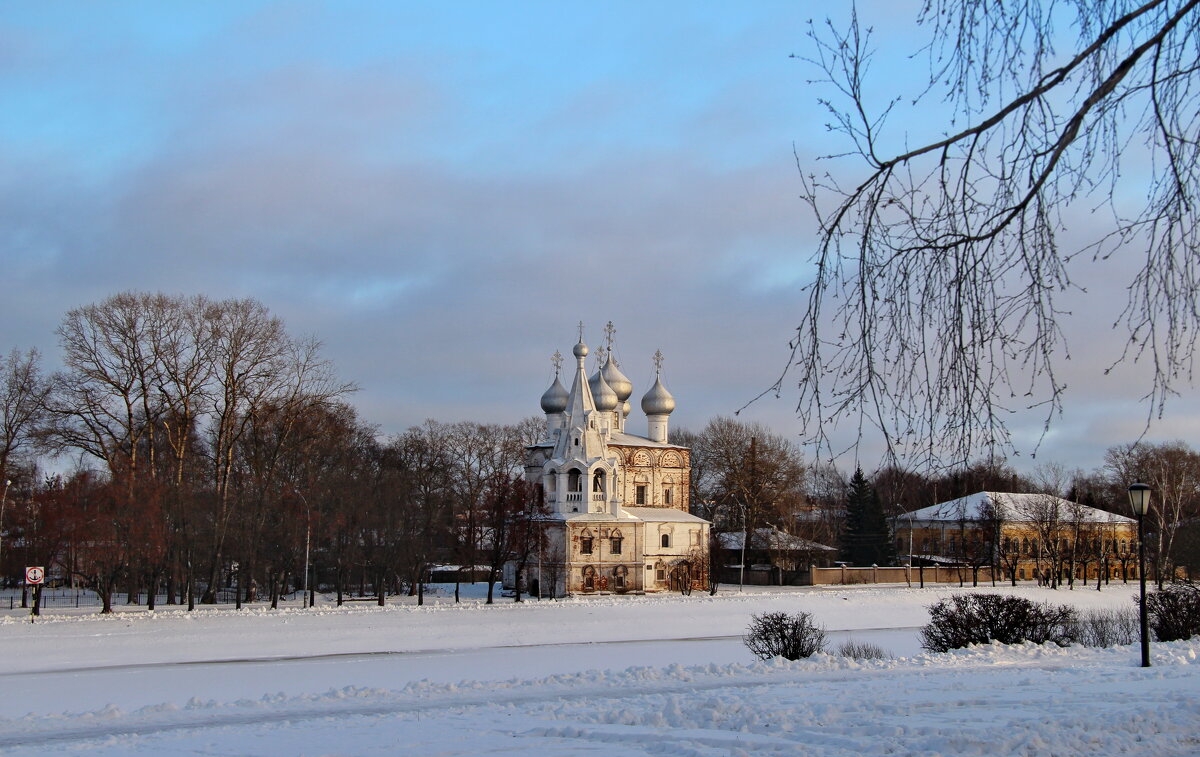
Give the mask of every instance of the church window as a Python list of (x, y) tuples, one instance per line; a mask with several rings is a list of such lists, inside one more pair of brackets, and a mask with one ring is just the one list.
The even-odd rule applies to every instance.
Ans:
[(605, 489), (604, 480), (605, 476), (603, 470), (596, 470), (593, 476), (593, 486), (592, 488), (593, 492), (603, 493)]
[(614, 588), (619, 591), (624, 590), (625, 588), (625, 574), (618, 572), (614, 572)]
[(611, 539), (611, 554), (620, 554), (622, 550), (622, 543), (623, 539), (618, 536)]
[(670, 547), (670, 534), (661, 534), (661, 547), (666, 548)]
[(700, 542), (700, 530), (692, 530), (690, 533), (690, 540), (692, 546), (699, 546)]
[(666, 577), (666, 571), (662, 568), (658, 568), (656, 572), (656, 577), (658, 581), (664, 581)]
[(580, 542), (580, 550), (582, 554), (592, 554), (593, 550), (593, 541), (592, 537), (581, 537)]
[(671, 504), (671, 490), (668, 488), (664, 488), (663, 493), (663, 498), (664, 504), (669, 505)]
[(646, 485), (636, 485), (636, 504), (641, 505), (646, 505)]
[(574, 492), (578, 492), (582, 491), (582, 477), (580, 471), (573, 469), (568, 474), (568, 491)]

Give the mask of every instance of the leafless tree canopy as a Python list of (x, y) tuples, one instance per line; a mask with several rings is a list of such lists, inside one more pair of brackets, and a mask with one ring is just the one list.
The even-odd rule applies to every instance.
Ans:
[[(930, 464), (962, 463), (978, 452), (1015, 449), (1007, 422), (1013, 412), (1036, 410), (1049, 425), (1063, 405), (1062, 361), (1070, 358), (1063, 336), (1062, 295), (1078, 287), (1078, 263), (1136, 256), (1127, 302), (1113, 326), (1126, 335), (1113, 360), (1140, 360), (1150, 367), (1145, 399), (1152, 415), (1191, 375), (1196, 329), (1200, 328), (1197, 189), (1200, 184), (1200, 0), (1089, 0), (990, 2), (975, 0), (926, 0), (918, 20), (930, 32), (928, 84), (914, 102), (952, 108), (955, 115), (938, 136), (921, 123), (892, 124), (888, 115), (900, 101), (868, 102), (866, 80), (871, 59), (870, 31), (855, 16), (847, 29), (813, 26), (811, 57), (838, 96), (825, 101), (833, 128), (849, 143), (837, 169), (801, 166), (806, 198), (821, 225), (815, 279), (807, 289), (807, 308), (792, 346), (802, 417), (815, 442), (828, 444), (831, 424), (857, 422), (860, 441), (866, 433), (880, 432), (891, 454)], [(1067, 229), (1088, 232), (1086, 240), (1070, 248), (1063, 243)]]

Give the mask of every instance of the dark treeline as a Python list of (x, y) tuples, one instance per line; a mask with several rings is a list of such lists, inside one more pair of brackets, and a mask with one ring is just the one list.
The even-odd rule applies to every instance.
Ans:
[[(319, 585), (337, 592), (377, 596), (412, 589), (434, 559), (474, 565), (480, 560), (486, 508), (498, 500), (512, 508), (512, 497), (490, 496), (496, 487), (519, 474), (524, 447), (541, 433), (538, 418), (513, 425), (427, 422), (384, 440), (345, 400), (356, 387), (339, 380), (315, 341), (290, 337), (281, 321), (258, 302), (127, 293), (69, 312), (58, 329), (64, 370), (43, 377), (37, 352), (12, 352), (4, 362), (4, 440), (0, 460), (6, 485), (0, 510), (0, 565), (5, 583), (17, 582), (25, 565), (45, 565), (51, 579), (96, 590), (108, 612), (114, 593), (153, 604), (160, 593), (170, 604), (270, 600), (274, 606), (284, 592)], [(82, 461), (74, 473), (51, 476), (38, 474), (39, 454)]]

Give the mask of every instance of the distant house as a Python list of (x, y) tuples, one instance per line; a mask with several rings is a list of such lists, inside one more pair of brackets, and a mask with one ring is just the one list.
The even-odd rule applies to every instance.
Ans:
[[(749, 532), (749, 542), (745, 544), (745, 582), (753, 584), (781, 584), (804, 583), (810, 566), (826, 567), (832, 564), (838, 553), (838, 549), (792, 535), (773, 527), (762, 527)], [(741, 531), (731, 531), (716, 535), (719, 550), (720, 580), (725, 583), (736, 583), (743, 579), (742, 558), (745, 533)]]
[(1038, 580), (1056, 583), (1079, 579), (1126, 579), (1136, 577), (1136, 520), (1051, 495), (1026, 493), (980, 492), (907, 513), (891, 519), (899, 556), (910, 565), (956, 565), (975, 568), (993, 566), (1006, 580)]

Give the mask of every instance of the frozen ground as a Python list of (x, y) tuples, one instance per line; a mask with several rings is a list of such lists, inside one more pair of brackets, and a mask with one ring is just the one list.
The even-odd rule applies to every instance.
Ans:
[[(33, 624), (20, 612), (0, 611), (0, 750), (13, 754), (409, 754), (700, 755), (759, 754), (1200, 754), (1200, 641), (1154, 645), (1154, 668), (1139, 669), (1136, 649), (1096, 650), (990, 646), (943, 655), (920, 654), (915, 631), (927, 618), (925, 606), (958, 588), (838, 588), (749, 590), (746, 594), (605, 598), (482, 605), (473, 597), (457, 607), (442, 597), (419, 609), (408, 603), (283, 610), (126, 611), (103, 619), (92, 612), (57, 611)], [(888, 648), (896, 659), (861, 663), (831, 655), (800, 662), (755, 663), (739, 640), (751, 613), (807, 610), (829, 629), (833, 645), (849, 636)], [(1082, 605), (1130, 607), (1133, 587), (1111, 586), (1103, 592), (1015, 589), (1031, 598)]]

